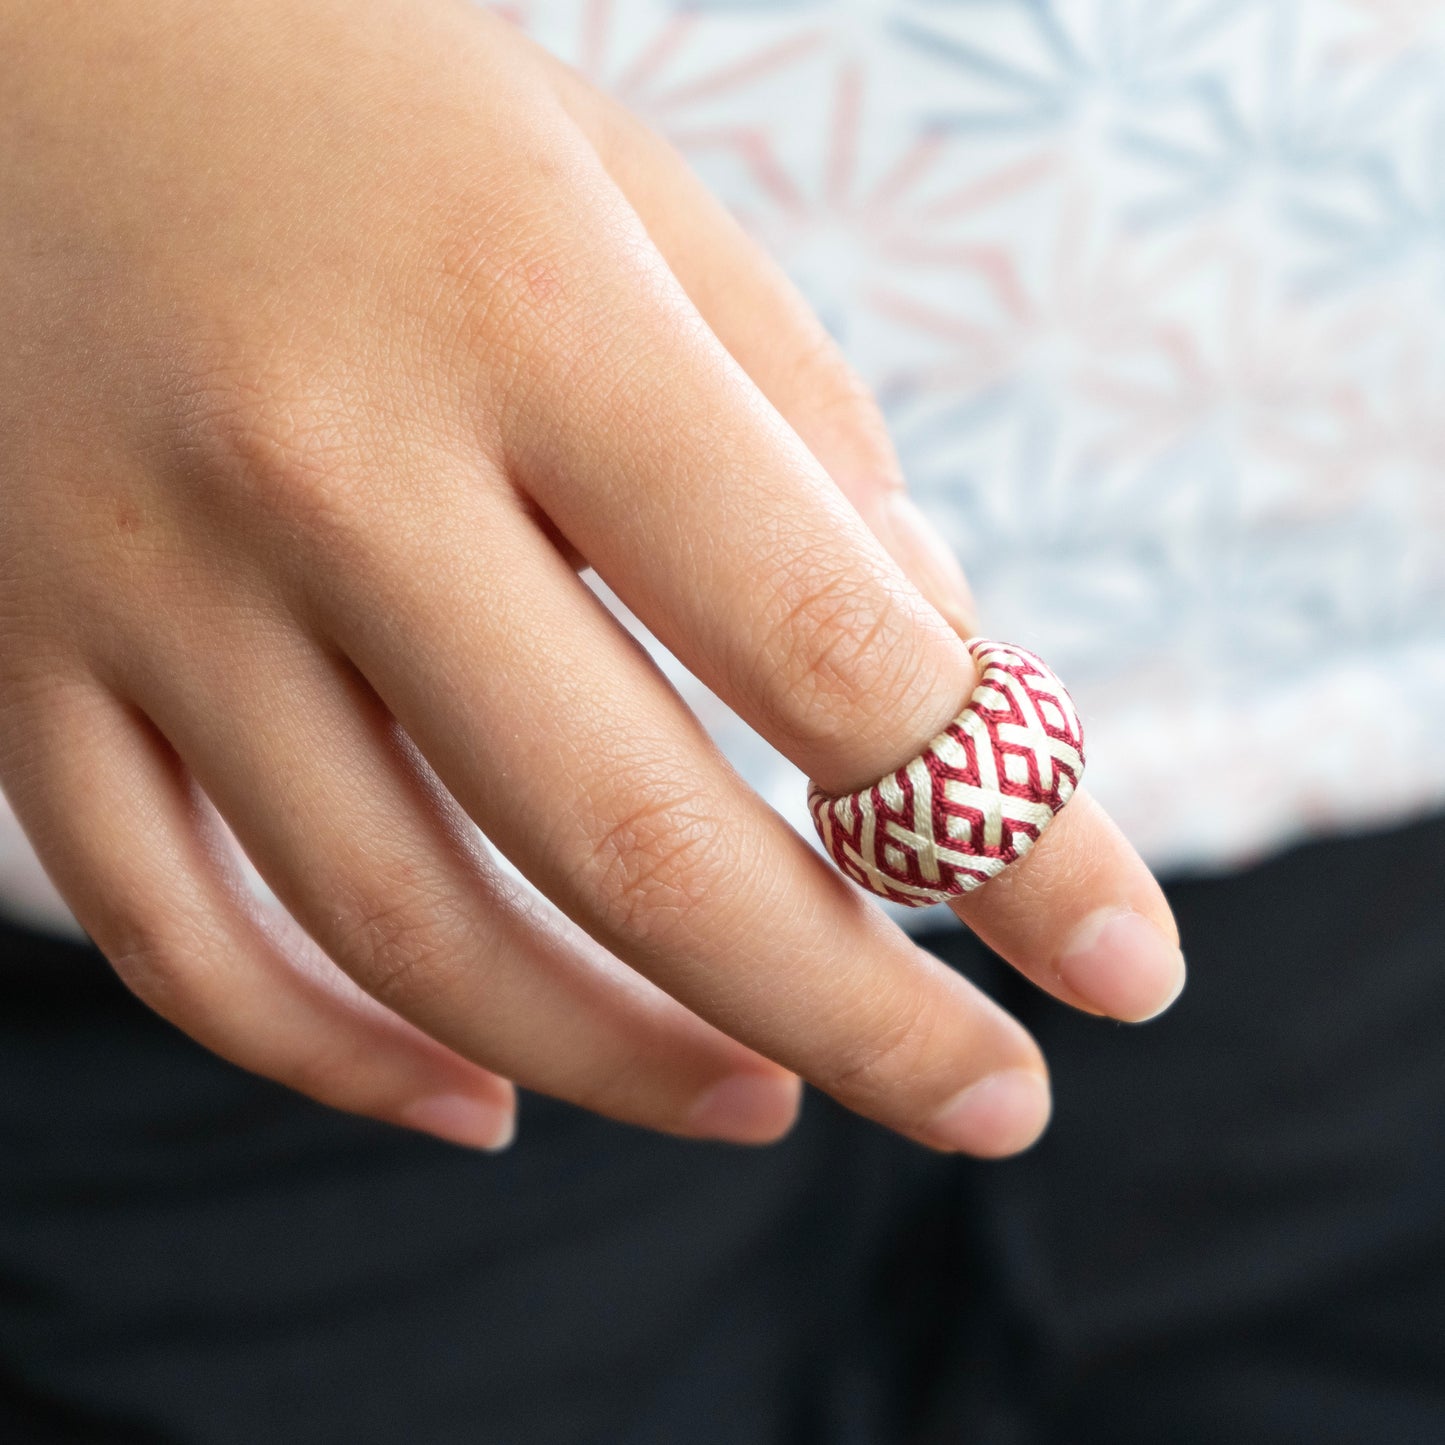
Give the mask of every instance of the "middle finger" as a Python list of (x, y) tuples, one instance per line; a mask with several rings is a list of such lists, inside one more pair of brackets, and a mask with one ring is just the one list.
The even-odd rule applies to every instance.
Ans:
[(445, 531), (396, 526), (388, 556), (361, 573), (353, 566), (328, 574), (317, 598), (323, 621), (483, 831), (537, 886), (613, 953), (733, 1037), (804, 1076), (850, 1106), (926, 1143), (988, 1155), (1011, 1153), (1034, 1139), (1048, 1115), (1047, 1077), (1038, 1049), (1022, 1025), (920, 948), (828, 865), (738, 777), (645, 652), (604, 608), (514, 499), (480, 496), (474, 478), (462, 478), (438, 497), (451, 522)]

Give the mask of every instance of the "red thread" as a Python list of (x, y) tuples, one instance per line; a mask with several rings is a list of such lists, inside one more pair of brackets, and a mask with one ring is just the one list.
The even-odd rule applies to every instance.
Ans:
[(921, 907), (974, 890), (1029, 850), (1076, 789), (1084, 766), (1083, 728), (1069, 694), (1057, 676), (1035, 654), (1008, 644), (973, 638), (968, 645), (980, 669), (980, 680), (963, 712), (911, 762), (870, 787), (836, 799), (810, 784), (808, 805), (827, 852), (847, 876), (866, 889), (905, 906)]

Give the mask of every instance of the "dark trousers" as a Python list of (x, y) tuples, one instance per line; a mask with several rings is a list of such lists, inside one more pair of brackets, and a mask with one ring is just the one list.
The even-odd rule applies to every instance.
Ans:
[(762, 1152), (662, 1139), (529, 1096), (512, 1152), (488, 1157), (324, 1110), (213, 1059), (129, 998), (94, 951), (9, 929), (0, 934), (0, 1440), (185, 1445), (998, 1445), (1357, 1445), (1445, 1440), (1445, 817), (1382, 833), (1309, 845), (1226, 879), (1170, 884), (1191, 969), (1188, 991), (1166, 1019), (1134, 1027), (1073, 1015), (1011, 974), (959, 928), (929, 936), (930, 946), (1020, 1012), (1042, 1041), (1055, 1077), (1056, 1118), (1038, 1147), (1000, 1164), (932, 1156), (812, 1096), (791, 1138)]

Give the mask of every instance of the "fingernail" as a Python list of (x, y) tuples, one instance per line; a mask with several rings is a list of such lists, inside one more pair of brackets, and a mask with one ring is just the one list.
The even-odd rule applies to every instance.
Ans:
[(689, 1130), (697, 1135), (741, 1143), (765, 1143), (774, 1141), (787, 1132), (797, 1116), (801, 1087), (800, 1080), (790, 1076), (747, 1073), (728, 1077), (704, 1093), (687, 1116)]
[(896, 541), (894, 555), (926, 597), (964, 638), (978, 635), (976, 603), (962, 567), (937, 528), (908, 496), (894, 493), (886, 502), (886, 513)]
[(1056, 963), (1058, 976), (1070, 989), (1111, 1017), (1130, 1022), (1142, 1022), (1158, 1016), (1171, 1006), (1185, 987), (1186, 969), (1183, 953), (1149, 918), (1133, 910), (1104, 908), (1088, 916), (1074, 931)]
[(954, 1096), (934, 1117), (925, 1132), (929, 1141), (942, 1148), (959, 1150), (987, 1158), (1007, 1157), (1026, 1149), (1038, 1139), (1047, 1126), (1051, 1113), (1051, 1095), (1047, 1078), (1035, 1071), (1014, 1067), (987, 1076)]
[(516, 1108), (461, 1094), (440, 1094), (418, 1100), (400, 1110), (398, 1117), (405, 1124), (455, 1143), (494, 1152), (507, 1148), (514, 1140), (516, 1129)]

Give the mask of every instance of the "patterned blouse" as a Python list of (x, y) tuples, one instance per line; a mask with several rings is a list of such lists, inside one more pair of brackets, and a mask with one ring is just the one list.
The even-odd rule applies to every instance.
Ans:
[[(987, 633), (1037, 650), (1068, 681), (1089, 729), (1088, 784), (1156, 869), (1197, 872), (1238, 867), (1304, 836), (1397, 822), (1445, 801), (1445, 0), (537, 0), (498, 8), (673, 140), (746, 226), (789, 270), (882, 400), (916, 498), (966, 564)], [(649, 644), (744, 776), (810, 839), (804, 778), (653, 644)], [(34, 919), (53, 919), (19, 834), (0, 812), (0, 899)], [(912, 927), (936, 913), (897, 912)]]

